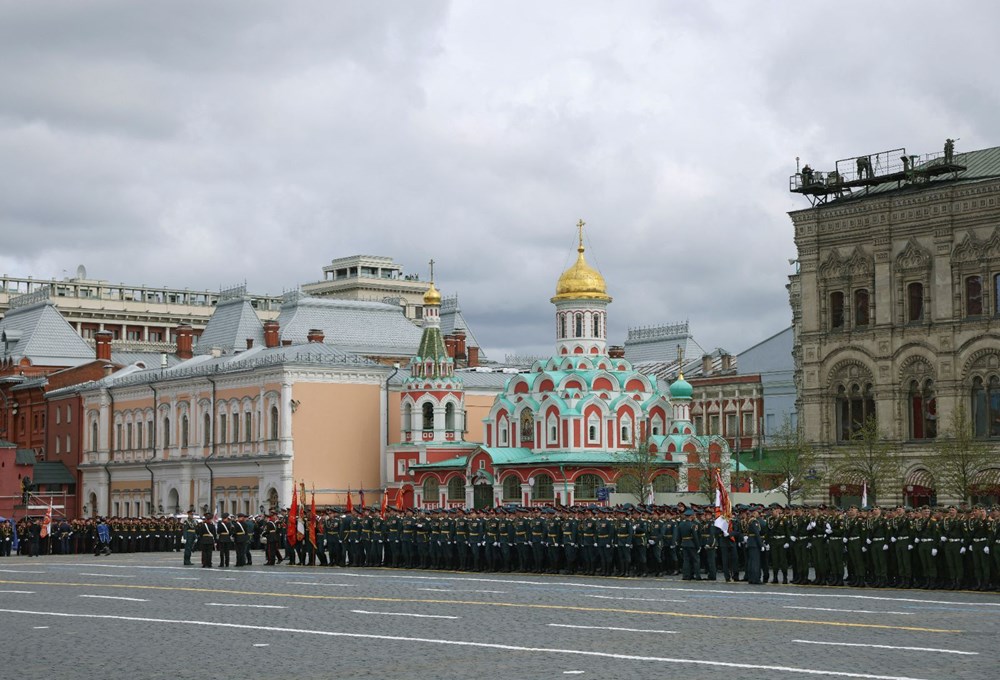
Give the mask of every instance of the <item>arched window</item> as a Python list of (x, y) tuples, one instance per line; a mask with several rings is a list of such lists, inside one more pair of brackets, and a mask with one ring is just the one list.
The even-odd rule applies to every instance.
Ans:
[(187, 415), (183, 415), (181, 421), (181, 448), (187, 448), (189, 444), (189, 420)]
[(993, 314), (1000, 316), (1000, 273), (993, 276)]
[(915, 281), (907, 285), (907, 322), (918, 322), (922, 321), (924, 317), (923, 306), (923, 284)]
[(850, 441), (868, 420), (876, 417), (872, 384), (866, 384), (862, 386), (855, 382), (848, 386), (841, 385), (838, 389), (836, 398), (837, 418), (837, 441)]
[(99, 430), (98, 423), (95, 419), (91, 426), (91, 451), (97, 451), (99, 443)]
[(448, 501), (461, 501), (465, 499), (465, 483), (463, 478), (456, 476), (448, 480)]
[(661, 434), (663, 429), (663, 419), (658, 415), (651, 420), (651, 427), (650, 431), (651, 435), (657, 436)]
[(219, 431), (218, 441), (220, 444), (224, 444), (228, 442), (228, 419), (227, 414), (224, 413), (219, 415), (219, 426), (218, 433)]
[(1000, 437), (1000, 378), (994, 374), (985, 379), (978, 376), (973, 380), (972, 395), (972, 418), (976, 437)]
[(147, 441), (146, 448), (151, 449), (155, 449), (155, 443), (154, 439), (155, 433), (153, 425), (152, 416), (146, 425)]
[(432, 402), (424, 402), (422, 405), (422, 430), (426, 432), (434, 430), (434, 408)]
[(202, 437), (203, 447), (207, 448), (211, 446), (211, 418), (210, 414), (206, 413), (203, 416), (203, 428)]
[(533, 413), (530, 409), (526, 409), (521, 413), (520, 420), (520, 440), (522, 444), (530, 444), (534, 442), (534, 417)]
[[(140, 420), (135, 423), (136, 429), (136, 448), (142, 448), (144, 439), (143, 436), (143, 422)], [(130, 439), (130, 448), (131, 446), (131, 437)]]
[(854, 319), (853, 324), (855, 328), (860, 327), (866, 327), (870, 324), (869, 301), (869, 293), (867, 289), (859, 289), (854, 292)]
[(403, 406), (403, 417), (402, 428), (404, 432), (410, 432), (412, 429), (412, 406), (409, 402)]
[(555, 414), (550, 414), (547, 419), (548, 444), (555, 445), (559, 445), (559, 436), (558, 419)]
[(271, 407), (270, 414), (270, 425), (271, 439), (275, 440), (279, 438), (279, 419), (278, 408), (276, 405)]
[(436, 477), (428, 477), (423, 484), (423, 494), (425, 502), (429, 502), (438, 503), (440, 500), (440, 484)]
[(633, 421), (630, 415), (627, 414), (622, 417), (620, 430), (621, 432), (621, 443), (628, 444), (632, 442)]
[(574, 498), (577, 500), (590, 501), (597, 500), (597, 490), (604, 486), (600, 477), (594, 474), (586, 474), (578, 476), (574, 485)]
[(504, 478), (502, 486), (503, 499), (509, 501), (520, 501), (521, 495), (521, 485), (520, 480), (515, 474), (511, 474)]
[(165, 416), (163, 419), (163, 432), (162, 439), (164, 448), (169, 448), (171, 445), (171, 434), (170, 427), (171, 423), (170, 418)]
[(534, 485), (532, 488), (532, 499), (541, 501), (554, 500), (554, 482), (552, 477), (547, 474), (543, 473), (536, 476)]
[(653, 483), (652, 485), (654, 493), (673, 493), (677, 491), (677, 481), (671, 474), (661, 474), (653, 479)]
[(455, 407), (453, 403), (447, 403), (445, 407), (445, 430), (449, 432), (454, 432), (455, 428)]
[(564, 339), (568, 337), (568, 323), (567, 314), (563, 313), (564, 314), (560, 314), (560, 338)]
[(982, 277), (977, 276), (970, 276), (965, 279), (965, 305), (966, 316), (972, 317), (977, 316), (981, 316), (983, 312), (983, 288)]
[(594, 334), (593, 332), (594, 337), (598, 338), (602, 338), (602, 314), (596, 314), (593, 316)]
[(576, 313), (575, 318), (575, 337), (579, 338), (584, 336), (583, 313)]
[(839, 330), (844, 328), (844, 294), (840, 291), (830, 293), (830, 326), (832, 330)]
[(588, 443), (600, 443), (600, 422), (599, 418), (596, 414), (592, 414), (588, 419), (587, 428), (587, 437)]
[(508, 446), (509, 423), (505, 416), (499, 420), (498, 428), (500, 445), (505, 447)]
[(233, 431), (232, 442), (237, 444), (239, 441), (240, 427), (240, 421), (238, 412), (233, 414), (232, 419), (232, 427)]
[(244, 414), (244, 442), (248, 443), (251, 442), (252, 436), (252, 419), (253, 415), (251, 411), (246, 411)]
[(908, 396), (910, 417), (910, 438), (915, 439), (931, 439), (936, 438), (937, 428), (936, 399), (932, 380), (928, 379), (922, 383), (916, 380), (910, 380)]

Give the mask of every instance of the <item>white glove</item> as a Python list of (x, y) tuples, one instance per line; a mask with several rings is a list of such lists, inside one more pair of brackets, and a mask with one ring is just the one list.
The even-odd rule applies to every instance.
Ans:
[(827, 535), (832, 534), (832, 530), (831, 526), (827, 523), (825, 527), (825, 532)]
[(788, 542), (782, 545), (784, 549), (788, 549), (790, 547)]
[(867, 552), (867, 547), (863, 546), (862, 547), (862, 552), (865, 553)]
[(816, 523), (814, 520), (807, 525), (807, 530), (811, 530), (815, 528), (816, 524)]
[(655, 541), (653, 540), (648, 540), (648, 545), (655, 545)]
[(866, 542), (868, 545), (872, 544), (872, 539), (868, 538), (867, 537)]
[[(797, 540), (797, 537), (795, 536), (790, 536), (790, 540), (793, 542)], [(788, 546), (786, 545), (785, 547), (787, 548)]]
[(938, 552), (936, 548), (932, 548), (931, 552), (932, 556), (936, 556)]
[(960, 548), (960, 554), (964, 554), (966, 552), (966, 548), (964, 546)]
[(889, 549), (889, 545), (888, 544), (884, 544), (886, 545), (883, 545), (883, 551), (887, 551)]
[(813, 546), (812, 545), (812, 544), (807, 543), (806, 546), (806, 548), (811, 550)]
[(845, 545), (848, 543), (848, 538), (846, 537), (845, 536), (842, 540)]
[(914, 546), (911, 544), (912, 545), (908, 545), (908, 550), (913, 550)]
[(897, 542), (897, 538), (894, 536), (892, 537), (891, 538), (891, 542), (893, 543)]
[(940, 539), (941, 542), (944, 542), (948, 539), (944, 536), (941, 536)]
[(984, 554), (990, 554), (990, 549), (987, 545), (983, 550)]

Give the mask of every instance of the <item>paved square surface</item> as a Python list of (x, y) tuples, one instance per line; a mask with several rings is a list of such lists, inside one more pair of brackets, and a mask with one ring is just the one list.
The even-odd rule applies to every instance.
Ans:
[(179, 553), (0, 559), (0, 632), (6, 652), (0, 676), (13, 678), (164, 679), (457, 678), (777, 678), (812, 677), (989, 679), (999, 677), (1000, 597), (994, 593), (768, 586), (682, 581), (678, 578), (614, 579), (586, 577), (285, 566), (208, 569), (181, 565)]

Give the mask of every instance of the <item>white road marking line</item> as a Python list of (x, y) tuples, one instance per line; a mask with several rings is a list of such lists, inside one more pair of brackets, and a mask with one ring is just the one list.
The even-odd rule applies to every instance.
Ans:
[(322, 583), (306, 582), (286, 582), (286, 584), (291, 585), (309, 585), (313, 586), (336, 587), (356, 587), (351, 584)]
[(85, 598), (119, 600), (137, 602), (147, 602), (150, 600), (146, 599), (125, 597), (111, 596), (82, 594), (78, 597)]
[(806, 644), (857, 647), (897, 650), (930, 652), (963, 655), (979, 655), (979, 652), (974, 652), (935, 648), (928, 648), (905, 646), (896, 646), (873, 644), (818, 641), (797, 640), (793, 640), (793, 642)]
[(48, 626), (35, 626), (32, 628), (37, 629), (47, 629), (50, 627)]
[(872, 614), (907, 615), (913, 615), (913, 612), (884, 611), (870, 610), (857, 610), (849, 609), (827, 608), (814, 607), (796, 606), (785, 606), (782, 608), (789, 609), (817, 611), (847, 613)]
[(0, 572), (6, 573), (21, 574), (44, 574), (48, 572), (44, 571), (20, 570), (12, 569), (0, 569)]
[(252, 645), (255, 647), (266, 647), (270, 645), (267, 643), (256, 643)]
[[(554, 586), (611, 590), (642, 591), (670, 591), (701, 594), (705, 593), (724, 594), (759, 597), (774, 597), (855, 599), (896, 602), (911, 602), (923, 604), (943, 604), (976, 607), (1000, 607), (1000, 602), (964, 602), (931, 600), (915, 598), (908, 598), (841, 593), (797, 592), (769, 590), (732, 590), (720, 589), (650, 586), (632, 586), (556, 581), (534, 581), (515, 579), (508, 579), (392, 574), (369, 574), (338, 571), (328, 576), (358, 578), (451, 581), (481, 582), (508, 585), (523, 585)], [(265, 574), (270, 572), (260, 571), (255, 573)]]
[(200, 578), (194, 577), (174, 577), (173, 581), (174, 580), (182, 580), (195, 581), (200, 580)]
[(416, 591), (433, 592), (444, 592), (467, 593), (499, 594), (507, 594), (508, 591), (485, 590), (473, 589), (461, 589), (439, 588), (417, 588)]
[(563, 671), (563, 674), (584, 674), (585, 672), (586, 671), (576, 670), (569, 670), (567, 671)]
[(112, 615), (80, 614), (8, 609), (0, 609), (0, 613), (5, 613), (66, 618), (77, 618), (177, 625), (201, 626), (208, 628), (227, 628), (275, 633), (286, 633), (398, 642), (407, 642), (436, 645), (563, 655), (665, 663), (684, 665), (772, 671), (812, 675), (855, 678), (866, 680), (921, 680), (910, 676), (879, 675), (866, 673), (804, 668), (800, 667), (728, 662), (712, 660), (632, 655), (574, 649), (531, 647), (482, 642), (355, 633), (253, 625), (223, 622), (149, 618)]
[(255, 608), (282, 609), (288, 608), (285, 606), (272, 605), (250, 604), (220, 603), (205, 603), (206, 606), (234, 607)]
[(601, 599), (614, 600), (637, 601), (673, 603), (683, 603), (687, 601), (683, 600), (654, 598), (640, 598), (615, 596), (595, 595), (583, 595), (586, 597)]
[(369, 615), (401, 616), (406, 617), (425, 618), (448, 619), (458, 619), (461, 618), (457, 616), (435, 615), (417, 614), (411, 613), (389, 612), (377, 612), (362, 610), (351, 610), (353, 613)]
[(233, 581), (237, 580), (236, 578), (228, 577), (221, 577), (216, 580), (222, 580)]
[(107, 574), (85, 573), (80, 573), (79, 576), (105, 577), (122, 578), (135, 578), (135, 575), (113, 574)]
[(12, 590), (0, 590), (0, 593), (13, 594), (35, 594), (35, 591)]
[(618, 627), (593, 626), (562, 624), (551, 623), (547, 626), (554, 627), (577, 629), (588, 629), (599, 630), (646, 633), (671, 634), (676, 634), (676, 631), (651, 629), (641, 629)]

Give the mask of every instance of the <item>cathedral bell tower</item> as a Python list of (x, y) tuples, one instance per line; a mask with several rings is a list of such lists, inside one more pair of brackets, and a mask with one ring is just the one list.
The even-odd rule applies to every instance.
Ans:
[(587, 263), (584, 256), (583, 233), (584, 222), (580, 220), (577, 225), (579, 231), (578, 254), (576, 262), (560, 276), (556, 288), (556, 295), (550, 299), (556, 307), (556, 345), (557, 355), (606, 355), (607, 335), (606, 310), (612, 299), (607, 293), (605, 280), (601, 274)]

